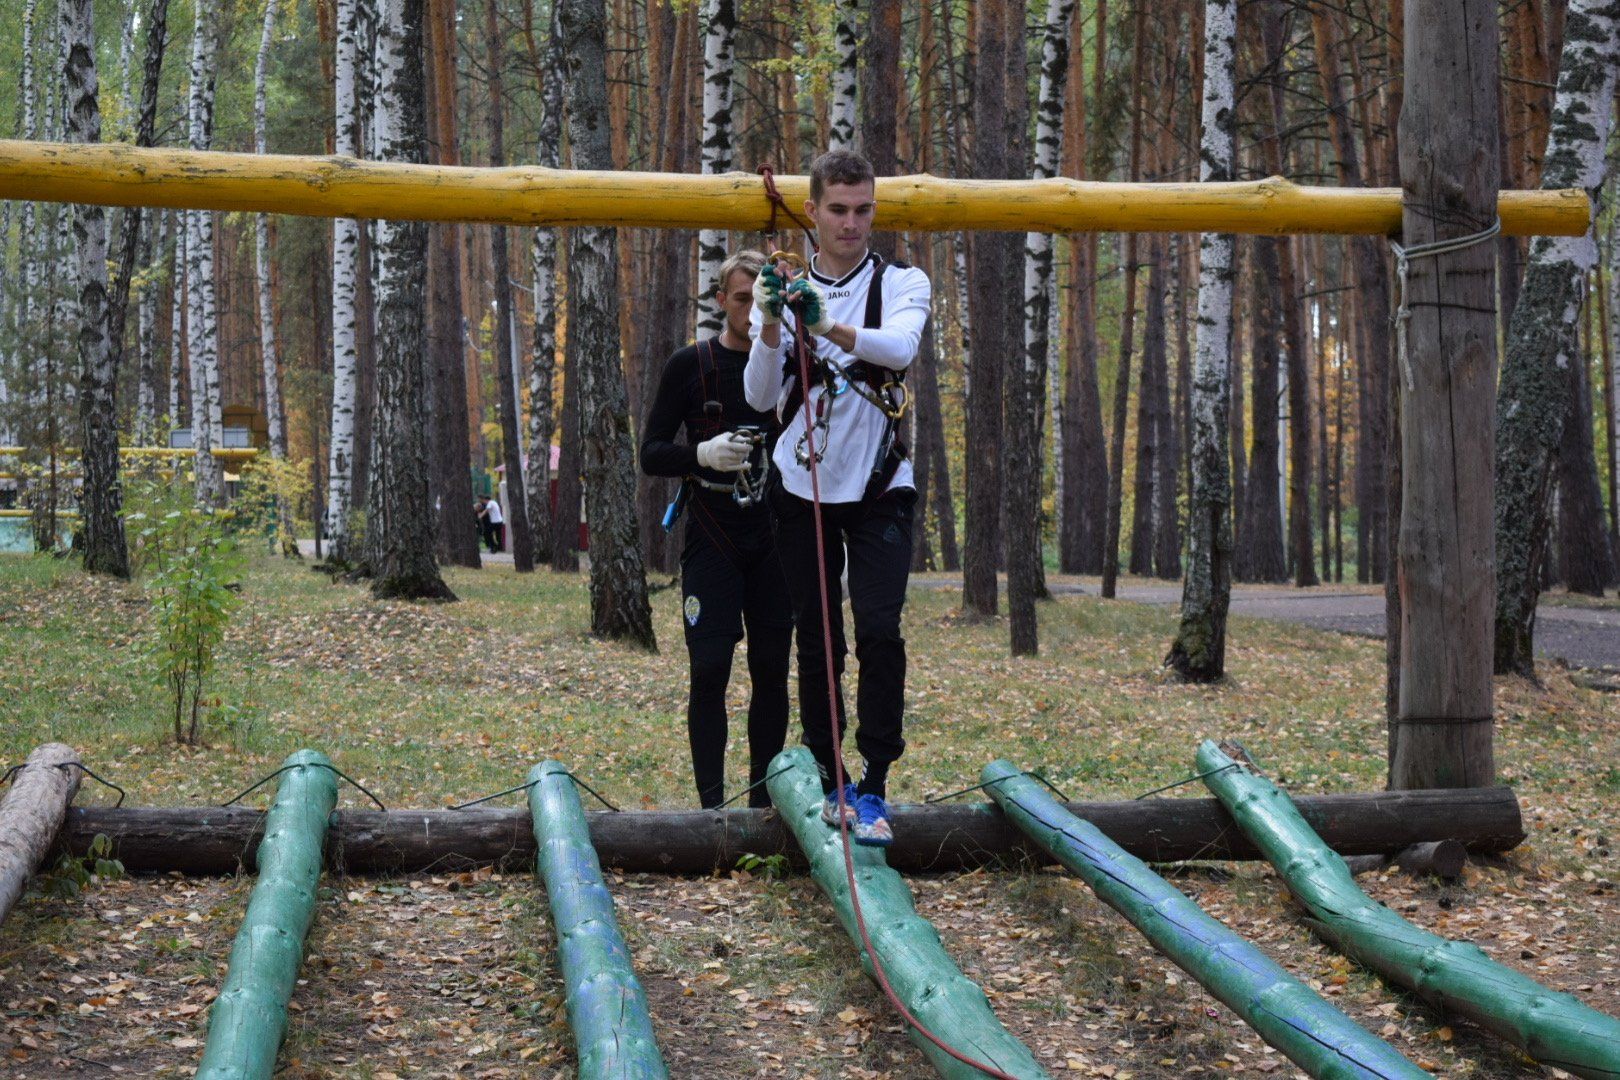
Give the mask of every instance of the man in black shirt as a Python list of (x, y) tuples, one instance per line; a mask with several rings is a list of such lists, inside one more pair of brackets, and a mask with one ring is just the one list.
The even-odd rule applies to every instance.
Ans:
[[(770, 761), (784, 746), (788, 714), (787, 680), (792, 629), (792, 610), (782, 599), (789, 594), (763, 497), (763, 477), (778, 425), (773, 413), (756, 411), (746, 403), (741, 375), (748, 359), (752, 287), (765, 259), (758, 252), (742, 251), (722, 264), (715, 301), (726, 317), (720, 335), (677, 350), (666, 362), (655, 399), (643, 426), (640, 466), (647, 475), (681, 477), (686, 524), (682, 560), (682, 613), (691, 669), (687, 722), (695, 778), (701, 806), (714, 809), (724, 800), (725, 698), (735, 646), (745, 635), (752, 692), (749, 705), (750, 807), (771, 806), (763, 781)], [(675, 442), (676, 433), (684, 427), (684, 441)]]

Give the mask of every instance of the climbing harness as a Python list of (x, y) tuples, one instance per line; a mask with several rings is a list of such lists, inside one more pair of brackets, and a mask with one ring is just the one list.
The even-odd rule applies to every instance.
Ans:
[(1499, 216), (1488, 229), (1460, 237), (1405, 247), (1393, 239), (1388, 241), (1396, 258), (1397, 272), (1398, 304), (1394, 319), (1397, 338), (1397, 350), (1399, 362), (1409, 394), (1416, 389), (1407, 346), (1407, 327), (1411, 314), (1407, 298), (1408, 271), (1411, 262), (1417, 259), (1452, 253), (1489, 240), (1500, 235), (1502, 224)]
[[(666, 510), (661, 523), (665, 532), (671, 532), (691, 500), (691, 493), (694, 488), (728, 494), (739, 508), (747, 509), (758, 505), (764, 500), (772, 474), (770, 431), (760, 425), (744, 424), (732, 429), (732, 434), (740, 435), (752, 444), (747, 467), (735, 473), (731, 482), (716, 482), (694, 473), (683, 478)], [(698, 376), (704, 398), (704, 418), (696, 434), (703, 438), (726, 432), (723, 403), (718, 400), (720, 377), (713, 351), (713, 338), (699, 343)], [(716, 384), (711, 393), (709, 382), (710, 368), (714, 373)], [(693, 422), (688, 419), (689, 432)]]

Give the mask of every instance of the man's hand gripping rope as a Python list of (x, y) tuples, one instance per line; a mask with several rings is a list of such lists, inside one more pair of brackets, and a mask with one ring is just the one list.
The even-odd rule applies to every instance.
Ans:
[[(859, 896), (850, 842), (844, 770), (837, 725), (839, 712), (830, 625), (830, 593), (825, 560), (826, 541), (821, 511), (814, 422), (807, 407), (800, 410), (804, 421), (807, 465), (810, 473), (825, 673), (832, 738), (840, 836), (846, 876), (858, 933), (880, 987), (903, 1020), (947, 1055), (997, 1080), (1017, 1080), (1015, 1076), (973, 1059), (945, 1042), (917, 1019), (900, 1000), (889, 981), (867, 929)], [(808, 388), (811, 374), (806, 332), (818, 332), (807, 324), (813, 319), (825, 321), (822, 332), (830, 327), (824, 298), (808, 278), (808, 264), (797, 254), (777, 250), (770, 255), (765, 268), (756, 280), (755, 298), (766, 321), (779, 321), (782, 305), (795, 308), (794, 351), (798, 359), (800, 384)], [(759, 282), (770, 275), (775, 287), (767, 286), (766, 301), (762, 303)], [(777, 304), (774, 319), (767, 304), (774, 298)]]

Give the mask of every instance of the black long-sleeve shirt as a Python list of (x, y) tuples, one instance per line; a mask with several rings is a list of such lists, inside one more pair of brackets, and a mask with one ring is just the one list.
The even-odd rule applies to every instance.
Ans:
[[(742, 384), (749, 353), (722, 347), (717, 337), (677, 350), (666, 362), (654, 400), (644, 422), (640, 458), (641, 472), (653, 476), (684, 477), (692, 474), (712, 482), (730, 485), (735, 475), (698, 467), (695, 445), (723, 432), (751, 425), (773, 434), (778, 425), (774, 413), (757, 411), (748, 405)], [(684, 427), (684, 441), (676, 442), (676, 435)], [(718, 404), (718, 410), (705, 408), (710, 401)]]

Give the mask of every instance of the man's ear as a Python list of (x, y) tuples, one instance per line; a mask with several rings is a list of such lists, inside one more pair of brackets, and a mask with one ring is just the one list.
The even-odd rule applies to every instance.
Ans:
[(816, 204), (812, 199), (807, 199), (804, 204), (804, 212), (807, 217), (812, 217), (816, 208)]

